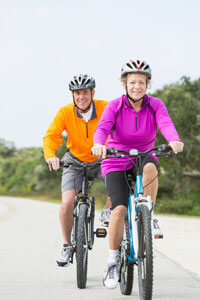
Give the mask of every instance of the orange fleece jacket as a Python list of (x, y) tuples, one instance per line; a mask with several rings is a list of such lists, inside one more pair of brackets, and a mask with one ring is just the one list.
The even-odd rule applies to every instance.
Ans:
[(98, 159), (91, 154), (91, 149), (93, 145), (93, 138), (94, 132), (104, 110), (104, 109), (108, 103), (107, 101), (99, 100), (94, 100), (93, 105), (93, 110), (92, 117), (87, 123), (81, 116), (77, 108), (71, 103), (61, 108), (56, 115), (49, 127), (43, 139), (43, 145), (44, 155), (45, 159), (52, 157), (56, 157), (56, 151), (63, 141), (62, 133), (65, 129), (68, 136), (67, 143), (67, 147), (75, 157), (82, 161), (87, 162), (92, 162)]

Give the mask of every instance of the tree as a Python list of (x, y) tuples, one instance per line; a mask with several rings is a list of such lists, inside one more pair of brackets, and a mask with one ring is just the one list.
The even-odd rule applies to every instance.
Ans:
[(4, 141), (6, 140), (0, 138), (0, 156), (5, 158), (7, 157), (11, 157), (14, 153), (16, 150), (16, 149), (13, 142)]
[[(161, 98), (166, 105), (169, 113), (179, 133), (181, 139), (185, 145), (183, 153), (177, 156), (177, 159), (172, 162), (162, 163), (161, 164), (165, 170), (164, 180), (169, 183), (171, 177), (173, 181), (174, 192), (178, 192), (183, 191), (187, 194), (191, 192), (194, 189), (199, 191), (199, 185), (195, 178), (200, 178), (200, 158), (199, 154), (200, 140), (200, 78), (192, 83), (189, 77), (182, 77), (180, 82), (166, 86), (162, 89), (159, 90), (154, 93), (155, 97)], [(163, 139), (160, 133), (158, 135), (157, 143), (162, 143)]]

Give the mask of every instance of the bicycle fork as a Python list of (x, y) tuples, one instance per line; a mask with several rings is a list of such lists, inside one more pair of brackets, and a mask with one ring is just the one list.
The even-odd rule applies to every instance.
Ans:
[(150, 196), (145, 197), (141, 195), (137, 198), (136, 199), (134, 195), (130, 195), (130, 202), (129, 200), (130, 205), (128, 205), (128, 211), (127, 211), (129, 223), (129, 230), (130, 252), (131, 256), (129, 257), (129, 261), (137, 262), (138, 256), (138, 247), (139, 243), (138, 238), (138, 216), (140, 208), (140, 205), (146, 205), (148, 208), (150, 212), (151, 223), (152, 241), (152, 249), (153, 247), (154, 242), (153, 225), (153, 204)]
[[(103, 238), (106, 237), (107, 233), (106, 229), (102, 228), (97, 228), (95, 232), (94, 230), (94, 226), (95, 208), (95, 198), (93, 195), (92, 197), (86, 196), (85, 197), (81, 196), (75, 196), (74, 207), (74, 221), (73, 225), (72, 238), (73, 254), (76, 250), (76, 242), (77, 236), (76, 238), (77, 226), (77, 220), (79, 216), (79, 210), (81, 205), (86, 205), (87, 207), (87, 213), (88, 231), (88, 235), (87, 246), (89, 250), (92, 250), (93, 245), (94, 241), (94, 235), (99, 238)], [(72, 256), (72, 263), (73, 261), (73, 255)]]

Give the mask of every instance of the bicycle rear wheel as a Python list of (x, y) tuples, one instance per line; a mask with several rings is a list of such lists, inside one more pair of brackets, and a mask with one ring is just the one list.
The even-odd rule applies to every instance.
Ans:
[(88, 206), (85, 204), (81, 204), (79, 207), (79, 213), (77, 218), (76, 235), (76, 254), (77, 274), (77, 286), (82, 289), (86, 287), (87, 276), (88, 256), (88, 225), (87, 218)]
[(125, 245), (122, 244), (120, 251), (120, 275), (119, 273), (120, 281), (120, 289), (122, 294), (126, 295), (130, 295), (132, 291), (133, 283), (133, 278), (134, 272), (133, 274), (134, 268), (134, 264), (130, 262), (128, 262), (128, 256), (130, 256), (130, 252), (129, 233), (128, 218), (126, 215), (124, 227), (124, 232), (123, 241), (125, 241)]
[(139, 242), (138, 255), (138, 278), (139, 288), (140, 300), (151, 300), (152, 298), (153, 282), (153, 256), (152, 243), (151, 222), (151, 218), (149, 210), (147, 206), (143, 205), (140, 206), (138, 225), (138, 238)]

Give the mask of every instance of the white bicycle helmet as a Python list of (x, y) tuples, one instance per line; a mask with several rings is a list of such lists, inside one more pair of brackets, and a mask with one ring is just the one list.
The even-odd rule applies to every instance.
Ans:
[(81, 75), (74, 76), (72, 80), (70, 81), (69, 86), (69, 90), (73, 91), (76, 90), (85, 89), (90, 88), (91, 89), (95, 88), (96, 84), (94, 78), (86, 74), (79, 74)]
[(147, 78), (150, 79), (151, 79), (151, 69), (149, 65), (144, 61), (137, 60), (133, 61), (134, 60), (129, 60), (128, 62), (124, 64), (124, 65), (121, 69), (121, 77), (126, 74), (129, 73), (139, 73), (147, 75)]

